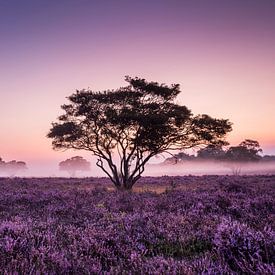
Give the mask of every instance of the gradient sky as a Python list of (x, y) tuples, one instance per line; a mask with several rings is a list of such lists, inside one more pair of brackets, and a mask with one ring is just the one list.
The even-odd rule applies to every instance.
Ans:
[(167, 84), (180, 83), (183, 92), (179, 97), (178, 102), (187, 106), (195, 113), (206, 113), (215, 117), (231, 119), (234, 128), (228, 139), (232, 145), (236, 145), (246, 138), (256, 139), (260, 142), (266, 154), (275, 154), (275, 0), (165, 0), (90, 1), (80, 0), (36, 0), (30, 1), (0, 0), (0, 121), (1, 125), (0, 140), (0, 155), (5, 160), (17, 159), (24, 160), (33, 165), (49, 162), (55, 163), (75, 154), (90, 155), (73, 152), (56, 152), (51, 149), (51, 141), (45, 137), (51, 124), (61, 112), (60, 105), (66, 102), (65, 97), (71, 94), (75, 89), (90, 88), (97, 90), (124, 86), (124, 75), (137, 76)]

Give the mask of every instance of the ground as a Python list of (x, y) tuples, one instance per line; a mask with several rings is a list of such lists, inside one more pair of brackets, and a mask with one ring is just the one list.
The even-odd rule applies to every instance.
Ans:
[(21, 273), (28, 274), (42, 273), (63, 274), (194, 274), (248, 273), (269, 274), (275, 273), (274, 232), (275, 222), (274, 218), (275, 176), (265, 175), (261, 176), (220, 176), (148, 177), (142, 178), (132, 192), (117, 192), (106, 178), (67, 179), (63, 178), (0, 178), (0, 270), (7, 274)]

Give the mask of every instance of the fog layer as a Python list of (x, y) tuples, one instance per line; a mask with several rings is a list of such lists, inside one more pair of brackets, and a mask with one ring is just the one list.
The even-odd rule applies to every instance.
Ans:
[[(143, 175), (146, 176), (161, 176), (166, 175), (170, 176), (195, 175), (230, 175), (235, 174), (242, 175), (265, 174), (275, 174), (275, 162), (242, 163), (201, 161), (186, 161), (175, 164), (148, 164)], [(25, 171), (19, 172), (14, 176), (27, 177), (69, 177), (69, 174), (65, 171), (59, 171), (58, 166), (54, 163), (27, 163), (28, 169)], [(76, 177), (102, 177), (107, 175), (102, 170), (95, 165), (95, 163), (91, 162), (91, 171), (83, 172), (77, 172)], [(1, 173), (0, 176), (8, 176), (4, 173)]]

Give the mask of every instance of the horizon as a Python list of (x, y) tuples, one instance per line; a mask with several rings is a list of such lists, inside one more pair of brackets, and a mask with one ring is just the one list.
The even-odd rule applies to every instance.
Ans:
[(186, 105), (195, 114), (205, 113), (217, 118), (229, 119), (233, 124), (233, 130), (227, 138), (231, 145), (236, 145), (247, 138), (259, 141), (265, 155), (275, 154), (275, 127), (274, 129), (275, 111), (273, 105), (275, 101), (275, 31), (275, 1), (199, 1), (195, 3), (187, 1), (138, 1), (119, 1), (104, 3), (97, 1), (0, 1), (1, 68), (1, 95), (0, 110), (2, 130), (0, 136), (0, 155), (6, 162), (14, 159), (25, 161), (29, 167), (53, 165), (74, 155), (80, 155), (91, 161), (90, 152), (78, 151), (57, 152), (52, 150), (51, 141), (46, 136), (53, 122), (62, 113), (60, 105), (67, 103), (66, 97), (73, 93), (76, 89), (87, 89), (98, 90), (115, 89), (126, 85), (124, 79), (125, 75), (136, 76), (166, 84), (180, 83), (182, 92), (177, 101), (180, 105)]

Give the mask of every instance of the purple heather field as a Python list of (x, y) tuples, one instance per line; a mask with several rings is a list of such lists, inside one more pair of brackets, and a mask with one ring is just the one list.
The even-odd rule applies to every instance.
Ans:
[(269, 175), (259, 176), (216, 176), (144, 177), (137, 184), (132, 192), (115, 191), (106, 178), (97, 178), (68, 179), (62, 178), (0, 178), (1, 193), (0, 198), (0, 266), (1, 274), (275, 274), (274, 225), (275, 176)]

